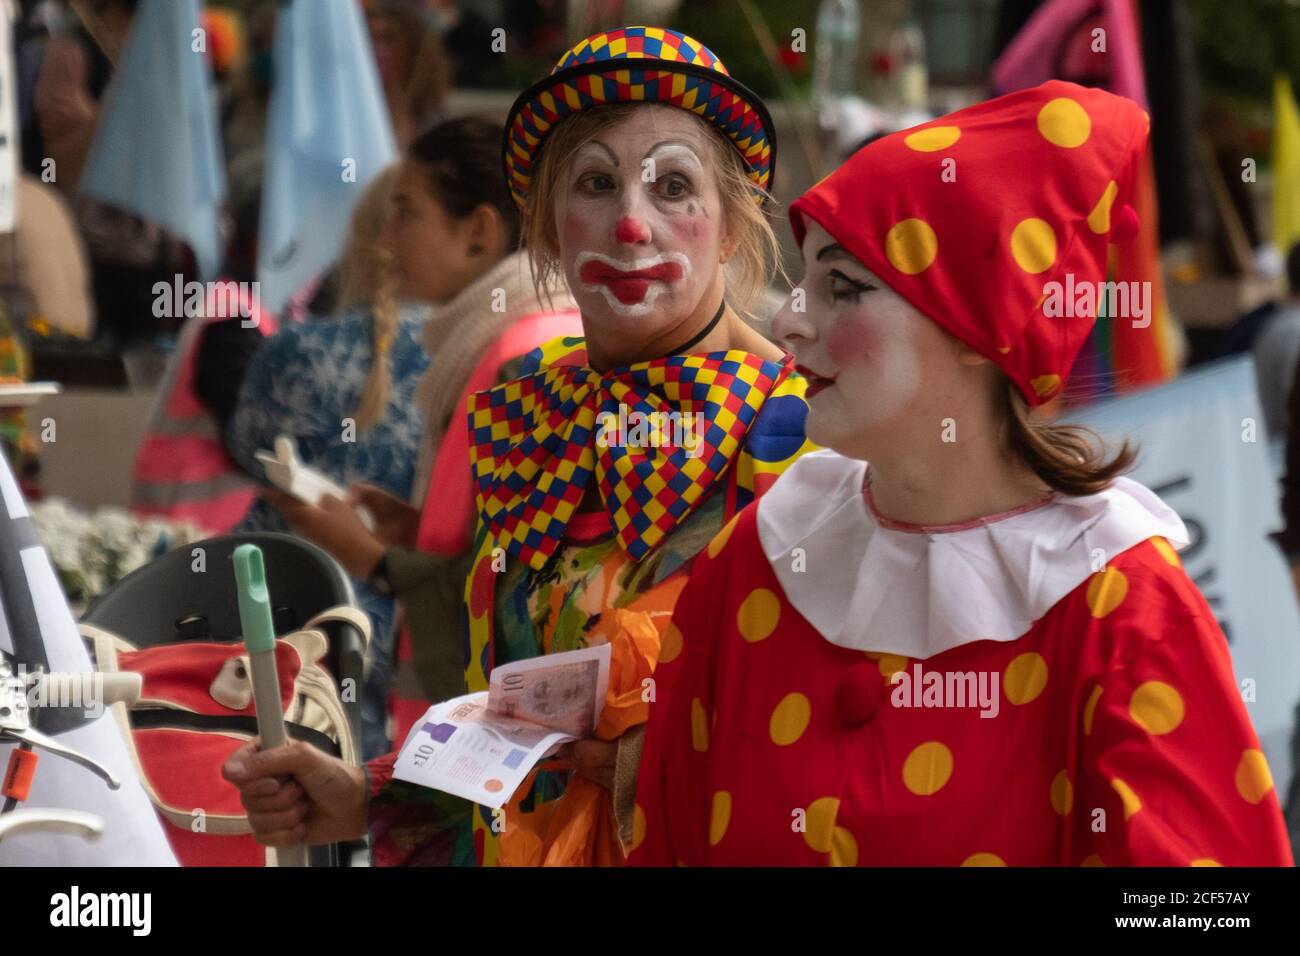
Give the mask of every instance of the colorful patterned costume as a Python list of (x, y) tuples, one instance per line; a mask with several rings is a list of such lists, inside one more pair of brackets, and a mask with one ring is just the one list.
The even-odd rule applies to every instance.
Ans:
[[(582, 472), (594, 468), (601, 478), (607, 512), (558, 514), (564, 495), (552, 476), (522, 484), (516, 509), (499, 508), (498, 532), (480, 520), (467, 592), (469, 640), (469, 690), (484, 690), (492, 664), (607, 642), (615, 645), (615, 658), (642, 670), (624, 677), (637, 694), (607, 697), (606, 714), (624, 728), (644, 723), (649, 706), (641, 700), (640, 678), (653, 671), (660, 638), (695, 557), (727, 519), (764, 492), (791, 461), (810, 448), (803, 435), (805, 380), (791, 373), (789, 362), (778, 365), (741, 352), (675, 357), (598, 374), (586, 368), (581, 339), (564, 339), (534, 354), (540, 370), (522, 379), (479, 394), (471, 412), (471, 438), (496, 431), (497, 452), (485, 441), (475, 457), (481, 503), (496, 489), (499, 501), (509, 498), (523, 449), (544, 448), (551, 453), (539, 466), (543, 475), (569, 474), (577, 489), (567, 497), (580, 500)], [(496, 864), (499, 850), (491, 810), (386, 777), (392, 767), (371, 763), (370, 835), (377, 864)], [(704, 415), (707, 452), (685, 461), (695, 482), (682, 477), (671, 500), (692, 503), (668, 534), (646, 518), (652, 511), (637, 508), (638, 487), (654, 486), (672, 454), (635, 455), (627, 447), (601, 450), (622, 455), (622, 466), (599, 467), (588, 437), (601, 397), (633, 403), (632, 389), (647, 381), (638, 407), (668, 409), (664, 396), (689, 377), (695, 380), (671, 407)], [(520, 813), (553, 813), (568, 784), (569, 772), (538, 773), (530, 793), (507, 808), (507, 822)], [(739, 390), (723, 368), (755, 379), (740, 415), (734, 408)], [(548, 487), (557, 492), (536, 510), (526, 501)], [(493, 548), (505, 549), (505, 573), (493, 572)], [(622, 848), (601, 847), (607, 858), (622, 860)], [(626, 528), (640, 529), (655, 542), (641, 549), (645, 539)], [(531, 516), (529, 521), (507, 522), (506, 513)], [(530, 404), (516, 397), (528, 390)]]

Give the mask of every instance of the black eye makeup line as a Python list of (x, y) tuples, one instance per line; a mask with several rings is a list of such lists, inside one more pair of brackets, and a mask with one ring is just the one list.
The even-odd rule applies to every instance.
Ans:
[(837, 279), (851, 286), (859, 294), (876, 290), (878, 286), (865, 282), (851, 278), (837, 269), (832, 269), (828, 274), (829, 279)]

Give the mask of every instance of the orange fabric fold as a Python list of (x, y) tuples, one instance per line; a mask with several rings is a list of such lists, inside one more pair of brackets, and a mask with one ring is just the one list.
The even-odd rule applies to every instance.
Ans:
[[(509, 866), (622, 866), (625, 860), (610, 792), (605, 787), (576, 774), (561, 798), (539, 805), (531, 812), (524, 812), (517, 800), (504, 807), (504, 826), (500, 838), (499, 863)], [(599, 739), (613, 742), (629, 730), (648, 721), (652, 686), (649, 682), (659, 658), (661, 633), (649, 612), (615, 608), (609, 678), (604, 707), (594, 735)], [(533, 779), (538, 771), (534, 770), (517, 792), (523, 794), (531, 793)], [(562, 769), (563, 764), (552, 764), (546, 769)], [(666, 626), (669, 617), (661, 616)]]

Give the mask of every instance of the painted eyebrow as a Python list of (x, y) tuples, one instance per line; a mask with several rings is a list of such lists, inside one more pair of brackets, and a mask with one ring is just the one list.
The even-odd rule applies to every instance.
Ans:
[(822, 248), (815, 257), (816, 261), (823, 261), (827, 259), (835, 259), (839, 258), (850, 259), (854, 259), (839, 243), (832, 243)]
[(583, 145), (578, 151), (578, 155), (590, 149), (599, 149), (604, 151), (612, 165), (617, 168), (620, 165), (617, 157), (611, 148), (602, 142), (595, 140), (591, 140)]
[(667, 140), (657, 143), (647, 151), (646, 156), (648, 157), (654, 154), (663, 148), (672, 146), (688, 151), (693, 158), (699, 159), (697, 151), (690, 143), (680, 140)]

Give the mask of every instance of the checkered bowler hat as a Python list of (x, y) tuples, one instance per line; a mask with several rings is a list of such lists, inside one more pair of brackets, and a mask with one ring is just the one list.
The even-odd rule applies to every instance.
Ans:
[(720, 129), (739, 151), (754, 185), (770, 192), (775, 154), (775, 135), (770, 117), (760, 97), (730, 76), (722, 62), (703, 44), (677, 31), (654, 27), (627, 27), (596, 34), (581, 41), (562, 57), (550, 75), (525, 90), (511, 108), (505, 129), (504, 162), (507, 183), (516, 202), (522, 208), (533, 176), (533, 168), (547, 135), (565, 118), (586, 109), (624, 102), (657, 102), (689, 110)]

